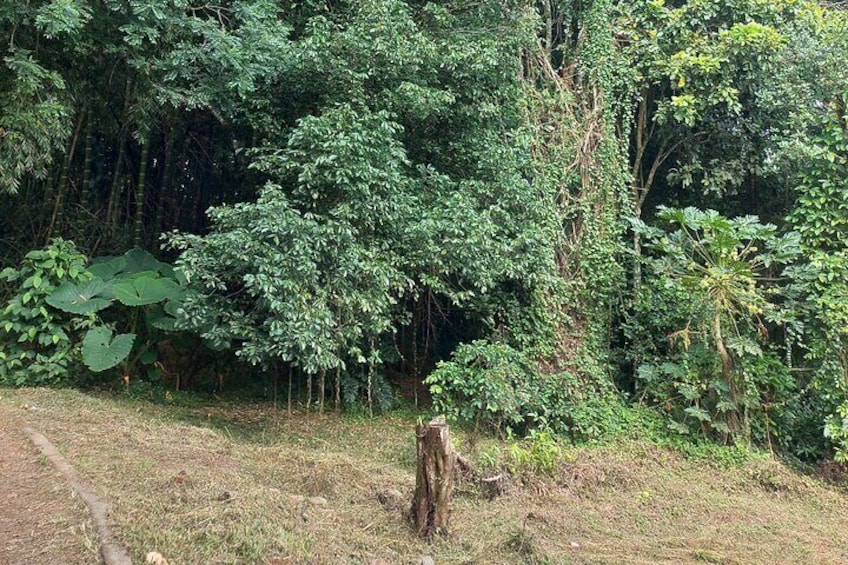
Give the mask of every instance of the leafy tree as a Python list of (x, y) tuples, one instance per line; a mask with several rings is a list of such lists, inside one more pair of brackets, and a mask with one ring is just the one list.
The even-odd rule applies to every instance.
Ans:
[[(28, 229), (17, 214), (2, 213), (3, 232), (20, 236), (3, 244), (16, 252), (9, 260), (14, 263), (22, 248), (38, 247), (57, 233), (76, 240), (88, 251), (123, 251), (129, 246), (150, 244), (165, 227), (200, 228), (206, 207), (233, 196), (216, 188), (227, 179), (242, 177), (247, 164), (232, 153), (260, 137), (251, 126), (256, 108), (267, 108), (267, 100), (259, 95), (259, 85), (278, 77), (286, 59), (281, 56), (290, 29), (281, 20), (275, 3), (262, 0), (220, 3), (213, 7), (192, 7), (186, 2), (91, 2), (90, 1), (33, 2), (0, 10), (0, 27), (12, 40), (4, 55), (9, 72), (0, 83), (3, 108), (0, 118), (0, 170), (3, 190), (21, 189), (15, 199), (5, 199), (0, 205), (27, 209)], [(246, 183), (240, 190), (248, 198), (256, 184)]]
[[(630, 121), (631, 204), (634, 217), (640, 218), (656, 204), (677, 205), (692, 203), (700, 207), (725, 205), (728, 197), (742, 199), (742, 207), (727, 210), (732, 215), (758, 211), (770, 198), (761, 196), (779, 191), (782, 185), (770, 186), (764, 179), (778, 176), (774, 155), (795, 110), (787, 85), (789, 75), (779, 70), (790, 61), (784, 54), (795, 25), (808, 15), (804, 4), (791, 0), (773, 2), (716, 0), (704, 2), (621, 2), (616, 4), (617, 40), (633, 69), (624, 86), (631, 93), (635, 111)], [(634, 230), (632, 243), (635, 254), (633, 282), (634, 298), (638, 293), (642, 278), (638, 257), (641, 253), (641, 234)], [(772, 210), (762, 208), (762, 212), (772, 214)], [(779, 74), (784, 82), (773, 80)]]
[[(258, 201), (212, 210), (213, 232), (205, 236), (172, 234), (171, 244), (183, 252), (179, 264), (202, 292), (184, 304), (188, 324), (219, 345), (235, 343), (241, 355), (254, 364), (266, 364), (275, 359), (293, 363), (308, 375), (381, 361), (382, 345), (407, 318), (400, 306), (423, 299), (438, 309), (452, 308), (507, 331), (518, 311), (505, 304), (546, 284), (553, 264), (545, 219), (552, 201), (527, 198), (532, 191), (524, 161), (528, 141), (522, 128), (521, 85), (516, 50), (532, 37), (522, 24), (523, 10), (513, 15), (489, 3), (455, 13), (433, 4), (419, 9), (398, 1), (374, 1), (307, 17), (292, 48), (294, 80), (278, 88), (299, 89), (274, 102), (272, 114), (298, 117), (290, 129), (266, 130), (279, 135), (254, 151), (255, 169), (269, 178)], [(470, 26), (491, 28), (493, 36), (454, 33)]]

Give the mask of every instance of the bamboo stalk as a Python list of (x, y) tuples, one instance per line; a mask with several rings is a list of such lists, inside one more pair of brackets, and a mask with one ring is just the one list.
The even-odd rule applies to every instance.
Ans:
[(80, 204), (84, 209), (88, 208), (91, 191), (91, 170), (93, 158), (93, 129), (92, 120), (89, 120), (86, 130), (84, 154), (84, 165), (82, 187), (80, 198)]
[(66, 157), (60, 175), (58, 187), (56, 192), (51, 220), (45, 235), (45, 242), (49, 241), (52, 237), (54, 232), (61, 224), (63, 216), (63, 208), (65, 196), (69, 182), (70, 171), (82, 126), (85, 121), (85, 114), (82, 114), (78, 120), (68, 147)]
[(126, 83), (125, 90), (124, 108), (122, 116), (123, 122), (120, 127), (118, 148), (114, 168), (109, 198), (107, 204), (107, 212), (106, 223), (110, 231), (114, 233), (116, 228), (119, 206), (122, 176), (122, 171), (128, 131), (128, 123), (129, 117), (131, 85), (132, 81), (129, 78)]
[(147, 165), (149, 154), (149, 142), (145, 141), (142, 145), (141, 159), (136, 197), (135, 222), (133, 241), (135, 247), (142, 247), (143, 239), (143, 228), (145, 189), (147, 170)]
[(173, 156), (173, 127), (171, 127), (164, 137), (164, 162), (163, 166), (162, 179), (157, 200), (156, 214), (154, 222), (154, 234), (161, 234), (163, 230), (165, 211), (165, 199), (170, 183), (171, 172)]

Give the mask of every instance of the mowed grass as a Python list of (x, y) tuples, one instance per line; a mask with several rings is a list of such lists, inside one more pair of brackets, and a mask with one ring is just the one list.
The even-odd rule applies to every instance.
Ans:
[[(491, 500), (472, 483), (457, 486), (450, 535), (426, 543), (417, 539), (403, 516), (413, 491), (415, 446), (411, 418), (386, 416), (372, 419), (296, 413), (290, 417), (268, 405), (224, 404), (191, 408), (161, 405), (69, 391), (0, 389), (0, 401), (20, 408), (23, 419), (44, 433), (109, 502), (116, 528), (138, 563), (148, 551), (160, 551), (172, 565), (226, 563), (316, 563), (411, 564), (430, 554), (437, 564), (581, 563), (647, 563), (798, 564), (848, 563), (848, 493), (798, 473), (769, 458), (757, 458), (740, 466), (724, 469), (646, 444), (623, 442), (612, 446), (570, 449), (553, 478), (538, 477)], [(399, 504), (381, 495), (387, 491), (401, 493)], [(477, 451), (494, 448), (491, 442), (478, 443)]]

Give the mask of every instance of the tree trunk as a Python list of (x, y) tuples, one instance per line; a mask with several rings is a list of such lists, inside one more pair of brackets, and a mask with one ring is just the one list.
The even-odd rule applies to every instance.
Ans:
[(335, 382), (335, 412), (338, 413), (340, 412), (341, 398), (341, 367), (337, 367), (336, 371)]
[(373, 394), (372, 387), (373, 389), (374, 366), (375, 366), (374, 359), (374, 344), (372, 340), (371, 347), (371, 351), (369, 354), (369, 364), (367, 380), (367, 400), (369, 412), (369, 417), (373, 418), (374, 415), (373, 410)]
[(740, 415), (740, 397), (734, 373), (733, 360), (725, 344), (722, 331), (720, 314), (715, 313), (713, 323), (713, 329), (715, 344), (721, 360), (723, 378), (727, 384), (731, 401), (735, 404), (735, 409), (727, 413), (727, 422), (731, 437), (735, 441), (738, 439), (740, 432), (745, 431), (746, 426)]
[(446, 534), (448, 528), (451, 498), (456, 457), (452, 449), (449, 426), (445, 423), (431, 422), (427, 424), (420, 424), (415, 427), (417, 442), (417, 464), (416, 487), (412, 505), (412, 517), (415, 528), (421, 537), (428, 539), (435, 533)]
[(306, 411), (309, 412), (311, 408), (312, 392), (312, 374), (308, 372), (306, 373), (307, 383), (307, 389), (306, 396), (307, 394), (306, 403)]
[(319, 373), (319, 379), (318, 383), (319, 393), (319, 414), (323, 414), (324, 410), (325, 390), (325, 378), (326, 370), (322, 368)]
[(273, 403), (275, 414), (278, 409), (278, 398), (279, 378), (279, 374), (280, 370), (279, 368), (279, 364), (276, 360), (274, 363), (273, 376), (274, 381), (273, 384)]
[(82, 189), (80, 197), (80, 205), (84, 210), (88, 210), (91, 192), (91, 173), (93, 157), (93, 130), (94, 126), (90, 118), (87, 128), (85, 140), (84, 159), (84, 165), (82, 185)]
[(75, 152), (82, 126), (86, 119), (84, 112), (78, 120), (68, 147), (57, 190), (54, 199), (54, 205), (50, 222), (45, 238), (45, 244), (52, 238), (55, 230), (60, 230), (61, 225), (63, 218), (63, 209), (65, 197), (68, 190), (70, 171), (74, 158)]
[(292, 413), (292, 392), (293, 370), (293, 365), (289, 365), (288, 380), (288, 399), (287, 410), (289, 417)]
[(134, 247), (141, 248), (143, 243), (143, 227), (144, 215), (145, 189), (147, 170), (147, 163), (149, 155), (149, 142), (145, 140), (142, 145), (140, 166), (136, 196), (136, 201), (135, 220), (133, 242)]

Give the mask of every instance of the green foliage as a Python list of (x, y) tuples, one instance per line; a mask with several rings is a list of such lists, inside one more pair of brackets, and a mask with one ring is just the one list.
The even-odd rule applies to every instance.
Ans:
[(61, 35), (77, 33), (92, 17), (91, 11), (87, 4), (80, 0), (53, 0), (38, 7), (37, 14), (35, 20), (36, 25), (47, 38), (54, 38)]
[(116, 281), (113, 285), (112, 290), (116, 299), (125, 306), (144, 306), (158, 303), (175, 298), (178, 285), (174, 280), (162, 277), (157, 274), (137, 275), (131, 278)]
[(655, 436), (655, 428), (659, 428), (652, 414), (638, 407), (631, 407), (620, 395), (608, 394), (603, 395), (595, 394), (589, 394), (577, 399), (568, 413), (569, 433), (572, 440), (577, 443), (596, 442), (606, 442), (622, 437), (631, 437), (635, 435), (643, 435), (650, 438)]
[(63, 284), (46, 297), (46, 302), (55, 308), (73, 314), (92, 314), (100, 311), (110, 306), (111, 302), (107, 297), (109, 286), (101, 279), (95, 278), (82, 284), (77, 284), (70, 282)]
[(384, 413), (397, 407), (397, 397), (396, 393), (382, 372), (365, 367), (354, 366), (343, 374), (341, 379), (342, 395), (342, 400), (346, 409), (353, 413), (359, 411), (370, 416), (379, 411)]
[(506, 439), (507, 445), (503, 447), (496, 444), (479, 455), (483, 465), (493, 470), (504, 470), (515, 477), (528, 478), (539, 475), (556, 476), (561, 467), (562, 463), (569, 459), (556, 436), (547, 431), (532, 430), (524, 439), (516, 440), (509, 433)]
[(100, 372), (115, 367), (129, 356), (136, 338), (135, 333), (114, 335), (108, 327), (96, 326), (88, 330), (82, 341), (82, 358), (87, 367), (94, 372)]
[(805, 245), (823, 251), (838, 251), (848, 247), (848, 205), (844, 197), (848, 184), (848, 176), (845, 171), (848, 164), (848, 134), (845, 129), (848, 123), (841, 113), (848, 101), (844, 98), (833, 103), (832, 111), (820, 117), (820, 129), (807, 153), (808, 162), (799, 176), (798, 195), (795, 208), (789, 217), (800, 234)]
[[(0, 194), (0, 256), (20, 265), (3, 271), (10, 297), (0, 325), (4, 382), (65, 382), (82, 353), (91, 367), (156, 374), (156, 343), (177, 328), (198, 334), (211, 349), (232, 349), (259, 372), (287, 365), (301, 378), (340, 376), (346, 398), (378, 405), (393, 398), (383, 365), (420, 377), (425, 369), (446, 358), (430, 378), (440, 411), (496, 429), (568, 431), (575, 441), (607, 438), (624, 430), (633, 416), (613, 389), (611, 343), (624, 337), (636, 400), (648, 400), (678, 433), (758, 441), (812, 457), (824, 448), (819, 426), (848, 395), (848, 260), (846, 228), (846, 85), (848, 21), (843, 12), (796, 0), (747, 0), (439, 3), (386, 0), (343, 2), (228, 0), (203, 5), (143, 0), (34, 0), (0, 5)], [(152, 244), (163, 230), (181, 268), (176, 270), (139, 249), (84, 266), (24, 253), (62, 234), (92, 255)], [(799, 240), (746, 213), (792, 227)], [(73, 263), (73, 250), (55, 242), (49, 248)], [(627, 215), (638, 218), (625, 243)]]
[(785, 126), (797, 108), (783, 89), (789, 89), (792, 78), (787, 74), (782, 75), (783, 83), (773, 79), (784, 67), (798, 64), (782, 57), (789, 42), (788, 36), (805, 16), (804, 4), (795, 0), (782, 0), (773, 2), (708, 0), (701, 2), (616, 2), (614, 10), (618, 43), (632, 66), (627, 85), (636, 106), (631, 156), (633, 160), (635, 213), (639, 214), (648, 190), (667, 173), (671, 186), (699, 189), (705, 193), (736, 193), (752, 175), (766, 176)]
[(173, 245), (186, 248), (178, 263), (188, 279), (211, 295), (189, 294), (184, 301), (182, 326), (194, 329), (215, 346), (224, 346), (237, 341), (239, 354), (254, 365), (276, 359), (293, 360), (310, 374), (342, 364), (341, 356), (354, 355), (354, 361), (365, 362), (364, 355), (348, 348), (361, 347), (363, 337), (368, 340), (385, 331), (397, 288), (402, 283), (390, 266), (377, 261), (376, 250), (356, 245), (353, 227), (333, 220), (320, 221), (312, 214), (300, 214), (290, 206), (277, 187), (269, 186), (257, 203), (213, 211), (218, 229), (204, 238), (193, 236), (173, 236)]
[(507, 344), (476, 341), (461, 345), (455, 350), (451, 361), (441, 363), (436, 370), (428, 376), (425, 382), (433, 396), (433, 407), (436, 412), (445, 415), (452, 420), (469, 422), (499, 430), (505, 427), (522, 425), (536, 406), (537, 392), (534, 386), (539, 380), (531, 360)]
[[(662, 304), (672, 313), (649, 322), (648, 330), (631, 329), (633, 337), (650, 335), (658, 329), (683, 350), (671, 355), (672, 348), (665, 349), (666, 360), (659, 356), (649, 357), (643, 348), (638, 375), (643, 387), (683, 424), (679, 430), (686, 431), (686, 422), (693, 422), (706, 433), (717, 432), (738, 441), (750, 441), (750, 414), (759, 410), (766, 390), (781, 389), (781, 402), (792, 387), (787, 374), (781, 382), (772, 372), (774, 367), (759, 367), (761, 361), (749, 361), (764, 356), (762, 340), (769, 334), (765, 324), (779, 322), (783, 318), (773, 299), (779, 295), (779, 287), (764, 284), (763, 277), (770, 271), (793, 260), (799, 251), (797, 234), (778, 237), (776, 227), (762, 224), (754, 217), (726, 219), (714, 211), (703, 212), (692, 208), (681, 210), (660, 208), (659, 217), (669, 222), (675, 230), (667, 232), (634, 221), (634, 227), (646, 237), (646, 245), (657, 254), (650, 264), (651, 274), (658, 279), (650, 284), (639, 306), (651, 310)], [(663, 323), (678, 323), (677, 327), (656, 327)], [(658, 298), (660, 302), (653, 305), (652, 298)]]
[(503, 343), (480, 340), (456, 347), (451, 361), (441, 363), (425, 380), (432, 394), (434, 411), (454, 421), (469, 423), (481, 428), (508, 433), (516, 432), (532, 434), (542, 431), (568, 435), (573, 441), (589, 441), (606, 439), (627, 433), (632, 422), (625, 404), (614, 392), (597, 388), (591, 375), (584, 380), (568, 373), (545, 374), (540, 372), (535, 363), (527, 354)]
[(824, 428), (824, 435), (834, 446), (834, 460), (844, 463), (848, 462), (848, 402), (845, 402), (839, 406), (834, 414), (829, 415), (825, 421)]
[[(305, 376), (339, 368), (357, 376), (366, 365), (380, 365), (394, 334), (412, 318), (410, 310), (447, 309), (446, 326), (473, 320), (478, 335), (496, 331), (530, 343), (549, 320), (541, 314), (546, 292), (555, 278), (550, 214), (554, 199), (534, 193), (527, 161), (530, 140), (524, 127), (517, 49), (533, 44), (531, 20), (526, 9), (504, 10), (494, 1), (455, 13), (433, 4), (422, 8), (403, 2), (383, 0), (345, 6), (333, 13), (305, 6), (300, 13), (305, 20), (292, 45), (292, 79), (278, 87), (291, 95), (284, 106), (276, 99), (274, 111), (287, 118), (286, 127), (267, 128), (267, 143), (252, 150), (253, 168), (267, 180), (257, 201), (210, 209), (209, 235), (170, 234), (170, 245), (182, 252), (178, 263), (196, 290), (182, 304), (182, 327), (196, 331), (215, 347), (233, 347), (241, 358), (261, 367), (280, 360), (297, 366)], [(491, 30), (491, 34), (454, 32), (466, 29)], [(402, 343), (405, 352), (422, 346)]]
[[(108, 279), (97, 278), (87, 269), (85, 256), (78, 252), (73, 243), (58, 239), (43, 250), (29, 252), (20, 269), (7, 268), (2, 271), (2, 279), (17, 286), (0, 319), (0, 326), (4, 339), (0, 341), (0, 375), (3, 381), (17, 385), (78, 383), (82, 376), (80, 361), (93, 372), (101, 372), (123, 363), (125, 375), (136, 361), (151, 366), (156, 361), (155, 348), (160, 329), (172, 329), (175, 318), (166, 311), (173, 313), (183, 291), (176, 280), (161, 276), (159, 272), (175, 273), (171, 267), (154, 259), (149, 253), (135, 250), (122, 257), (96, 263), (91, 269), (106, 275), (103, 265), (109, 262)], [(130, 329), (127, 333), (114, 334), (115, 325)]]
[[(102, 372), (124, 363), (124, 373), (128, 374), (130, 366), (137, 362), (152, 366), (156, 360), (155, 343), (160, 340), (159, 330), (174, 330), (177, 311), (183, 292), (172, 267), (157, 260), (147, 252), (135, 248), (121, 257), (101, 259), (93, 264), (89, 273), (95, 272), (108, 278), (93, 278), (83, 284), (65, 283), (47, 298), (48, 303), (59, 310), (74, 314), (89, 314), (92, 324), (81, 341), (82, 360), (92, 372)], [(130, 330), (126, 333), (114, 334), (110, 325), (122, 325)], [(119, 312), (116, 316), (104, 311), (114, 304)], [(143, 334), (137, 341), (137, 331)]]
[(65, 384), (75, 379), (74, 372), (80, 359), (79, 348), (73, 334), (91, 324), (92, 316), (71, 317), (53, 309), (48, 301), (53, 292), (67, 284), (86, 285), (91, 276), (85, 268), (86, 258), (76, 248), (72, 242), (56, 239), (43, 250), (30, 251), (18, 268), (9, 267), (0, 271), (0, 279), (8, 285), (11, 295), (0, 315), (0, 382), (15, 385)]
[(0, 194), (17, 192), (23, 176), (30, 174), (43, 179), (47, 174), (55, 151), (61, 148), (70, 132), (68, 120), (69, 112), (63, 96), (65, 84), (60, 75), (41, 66), (27, 49), (13, 48), (3, 59), (3, 77), (0, 81)]
[(845, 165), (848, 161), (848, 138), (844, 111), (846, 100), (843, 92), (829, 106), (820, 108), (818, 128), (805, 152), (805, 166), (798, 175), (797, 202), (788, 219), (800, 234), (805, 260), (795, 265), (789, 272), (792, 278), (791, 297), (797, 314), (793, 337), (815, 370), (808, 387), (816, 392), (821, 409), (831, 411), (825, 423), (825, 435), (835, 447), (837, 457), (845, 458), (844, 432), (841, 425), (848, 388), (848, 233), (845, 221), (845, 197), (848, 192), (848, 176)]
[(845, 275), (848, 270), (848, 225), (845, 220), (846, 214), (845, 194), (848, 189), (848, 175), (845, 170), (848, 159), (848, 136), (845, 131), (846, 122), (841, 109), (845, 107), (845, 99), (834, 102), (833, 112), (821, 117), (821, 130), (813, 139), (807, 166), (799, 176), (798, 197), (796, 206), (789, 218), (801, 236), (801, 242), (808, 259), (792, 272), (797, 283), (795, 291), (800, 292), (809, 315), (815, 319), (818, 331), (837, 344), (843, 343), (848, 325), (848, 300), (848, 280)]

